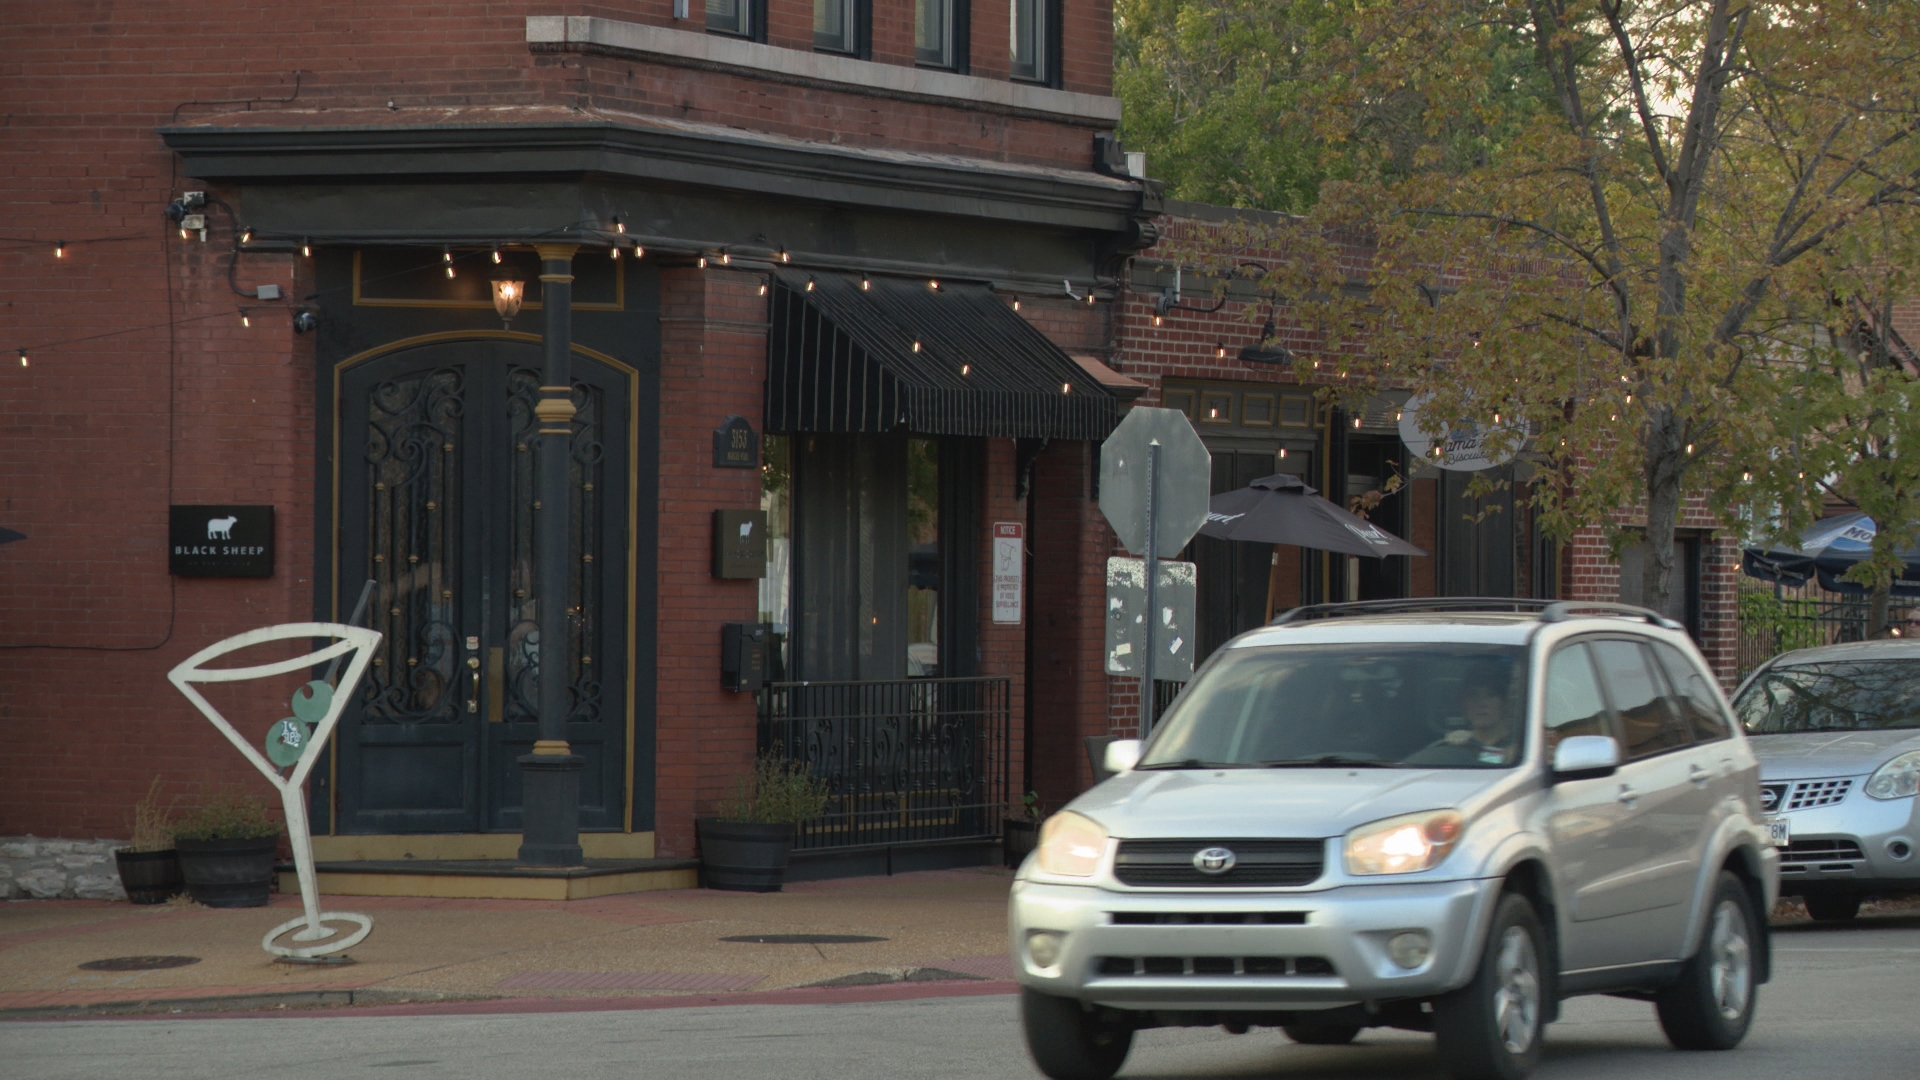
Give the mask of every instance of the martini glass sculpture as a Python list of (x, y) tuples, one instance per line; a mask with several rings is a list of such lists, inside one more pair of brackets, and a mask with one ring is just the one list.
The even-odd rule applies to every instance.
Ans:
[[(373, 920), (364, 914), (320, 911), (303, 785), (373, 655), (381, 636), (377, 631), (335, 623), (291, 623), (250, 631), (221, 641), (194, 654), (170, 671), (167, 677), (280, 792), (303, 901), (304, 914), (269, 931), (261, 944), (267, 952), (289, 959), (310, 960), (341, 952), (367, 938)], [(263, 752), (241, 735), (197, 689), (198, 684), (242, 682), (307, 670), (344, 656), (349, 661), (337, 687), (324, 680), (313, 680), (295, 692), (292, 703), (294, 716), (277, 722), (268, 730)], [(235, 651), (271, 642), (298, 639), (331, 639), (331, 643), (292, 659), (244, 667), (209, 667), (210, 662)], [(289, 930), (292, 942), (313, 944), (275, 944)], [(351, 932), (325, 924), (354, 924)]]

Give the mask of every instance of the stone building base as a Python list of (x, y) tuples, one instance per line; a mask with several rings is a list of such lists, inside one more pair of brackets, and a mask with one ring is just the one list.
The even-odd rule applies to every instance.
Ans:
[(126, 895), (119, 879), (113, 852), (128, 845), (126, 841), (106, 839), (86, 840), (42, 839), (30, 835), (22, 837), (0, 837), (0, 900), (69, 898), (123, 900)]

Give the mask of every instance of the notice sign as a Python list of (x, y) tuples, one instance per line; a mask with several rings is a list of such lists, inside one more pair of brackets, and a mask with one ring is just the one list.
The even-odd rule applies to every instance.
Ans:
[(176, 505), (170, 507), (169, 544), (169, 572), (178, 576), (237, 577), (271, 577), (273, 572), (274, 506)]
[(992, 573), (993, 602), (992, 607), (992, 622), (999, 625), (1018, 625), (1022, 620), (1023, 574), (1024, 564), (1024, 526), (1015, 522), (996, 522), (993, 526)]

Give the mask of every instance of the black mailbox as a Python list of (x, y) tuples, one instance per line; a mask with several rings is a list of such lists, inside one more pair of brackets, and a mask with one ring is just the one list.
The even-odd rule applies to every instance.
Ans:
[(730, 623), (722, 625), (722, 641), (721, 674), (724, 689), (733, 692), (752, 692), (761, 688), (766, 678), (769, 629), (764, 623)]

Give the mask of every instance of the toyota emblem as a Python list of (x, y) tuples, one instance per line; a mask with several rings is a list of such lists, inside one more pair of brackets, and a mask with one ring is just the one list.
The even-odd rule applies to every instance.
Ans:
[(1202, 873), (1213, 875), (1223, 874), (1233, 869), (1237, 861), (1234, 852), (1228, 848), (1216, 846), (1203, 849), (1195, 853), (1192, 860), (1195, 869)]

